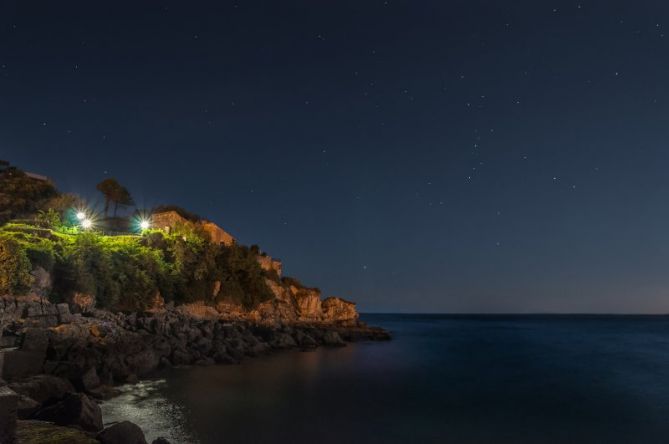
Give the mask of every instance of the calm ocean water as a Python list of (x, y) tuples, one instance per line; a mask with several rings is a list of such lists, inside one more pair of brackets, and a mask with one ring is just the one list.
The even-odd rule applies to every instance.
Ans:
[(366, 315), (365, 320), (392, 330), (395, 340), (385, 343), (360, 343), (341, 349), (322, 349), (312, 352), (293, 352), (246, 360), (242, 365), (175, 369), (157, 379), (126, 388), (124, 394), (102, 406), (106, 421), (128, 418), (143, 426), (151, 440), (160, 434), (181, 443), (500, 443), (669, 443), (669, 317), (567, 316), (468, 316)]

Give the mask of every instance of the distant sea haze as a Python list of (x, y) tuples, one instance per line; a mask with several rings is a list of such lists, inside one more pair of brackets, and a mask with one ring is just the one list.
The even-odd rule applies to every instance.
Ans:
[(176, 442), (225, 443), (590, 443), (665, 443), (669, 441), (669, 319), (663, 316), (525, 315), (364, 315), (364, 321), (393, 330), (395, 340), (382, 343), (356, 343), (341, 349), (321, 349), (311, 352), (290, 352), (249, 360), (238, 366), (173, 369), (156, 379), (126, 389), (125, 393), (103, 405), (105, 421), (132, 416), (147, 432), (147, 439), (166, 434)]

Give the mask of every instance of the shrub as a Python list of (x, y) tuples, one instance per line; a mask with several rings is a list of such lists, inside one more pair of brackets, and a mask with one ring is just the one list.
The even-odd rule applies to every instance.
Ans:
[(226, 299), (242, 305), (245, 309), (251, 309), (260, 303), (271, 299), (273, 295), (265, 280), (265, 274), (256, 259), (257, 255), (250, 248), (236, 244), (227, 247), (223, 247), (217, 260), (221, 283), (221, 291), (219, 299)]
[(29, 290), (32, 283), (31, 268), (30, 261), (25, 251), (17, 241), (4, 237), (0, 237), (0, 295), (7, 294), (21, 294)]

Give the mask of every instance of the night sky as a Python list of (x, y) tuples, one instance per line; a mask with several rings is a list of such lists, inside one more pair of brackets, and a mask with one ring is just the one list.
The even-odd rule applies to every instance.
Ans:
[(213, 220), (247, 244), (255, 243), (284, 262), (284, 271), (331, 294), (356, 300), (363, 312), (669, 312), (669, 1), (543, 1), (539, 0), (383, 1), (227, 1), (40, 2), (21, 0), (0, 3), (0, 156), (23, 168), (53, 177), (60, 189), (99, 201), (94, 184), (110, 176), (127, 186), (141, 206), (175, 203)]

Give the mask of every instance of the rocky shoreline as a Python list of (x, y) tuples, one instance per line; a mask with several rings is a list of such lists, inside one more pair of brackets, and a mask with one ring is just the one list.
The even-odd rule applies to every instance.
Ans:
[[(235, 364), (246, 358), (288, 349), (309, 350), (321, 346), (338, 347), (354, 341), (391, 339), (389, 333), (382, 329), (368, 326), (358, 320), (342, 322), (258, 322), (239, 318), (231, 319), (183, 307), (168, 306), (151, 312), (139, 313), (116, 313), (97, 310), (72, 315), (68, 304), (51, 304), (41, 299), (0, 298), (2, 313), (2, 348), (0, 354), (0, 443), (122, 443), (146, 443), (141, 429), (127, 420), (104, 428), (99, 402), (117, 394), (114, 384), (135, 382), (161, 368), (172, 366), (191, 365)], [(159, 444), (168, 441), (154, 440)]]

